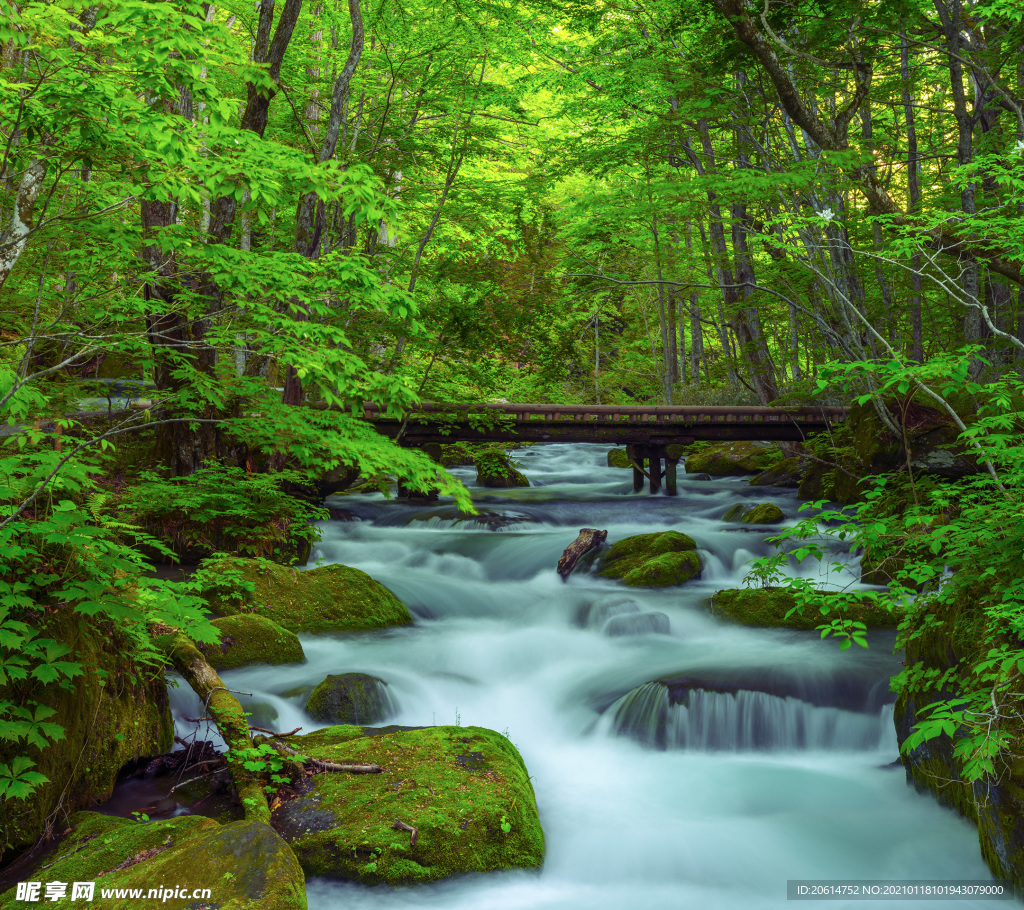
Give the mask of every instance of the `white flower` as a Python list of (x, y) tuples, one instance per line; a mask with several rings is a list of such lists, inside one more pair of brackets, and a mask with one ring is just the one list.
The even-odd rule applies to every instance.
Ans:
[(835, 218), (835, 214), (830, 208), (826, 208), (818, 213), (820, 218), (825, 221), (829, 222)]
[(1018, 140), (1015, 147), (1011, 153), (1013, 155), (1018, 156), (1024, 155), (1024, 141)]

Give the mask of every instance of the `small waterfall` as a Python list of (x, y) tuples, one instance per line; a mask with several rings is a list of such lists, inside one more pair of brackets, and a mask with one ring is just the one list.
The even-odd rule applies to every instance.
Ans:
[(609, 710), (611, 731), (655, 747), (717, 751), (818, 749), (823, 750), (876, 750), (891, 740), (892, 712), (887, 707), (875, 715), (813, 705), (795, 698), (742, 689), (735, 692), (718, 692), (699, 689), (690, 689), (683, 701), (673, 704), (668, 687), (659, 682), (651, 682), (632, 690), (613, 704)]

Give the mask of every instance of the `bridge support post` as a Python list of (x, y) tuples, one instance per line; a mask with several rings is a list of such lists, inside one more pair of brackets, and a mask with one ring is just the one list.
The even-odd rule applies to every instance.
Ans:
[(661, 467), (664, 450), (664, 446), (652, 446), (647, 447), (648, 461), (648, 468), (650, 480), (650, 494), (654, 495), (660, 492), (661, 488), (662, 472)]
[(666, 454), (665, 466), (666, 496), (677, 496), (677, 465), (680, 458), (674, 458)]
[(633, 492), (638, 493), (642, 491), (644, 484), (644, 475), (642, 470), (644, 460), (643, 451), (643, 447), (632, 444), (627, 444), (626, 448), (627, 456), (633, 464)]

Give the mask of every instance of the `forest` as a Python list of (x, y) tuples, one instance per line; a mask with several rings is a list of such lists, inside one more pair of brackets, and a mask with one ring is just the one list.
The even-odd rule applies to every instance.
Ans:
[[(855, 654), (873, 623), (852, 607), (830, 605), (790, 564), (862, 561), (870, 609), (891, 616), (905, 663), (893, 676), (901, 758), (914, 781), (975, 823), (992, 874), (1024, 888), (1024, 498), (1024, 9), (1018, 0), (522, 0), (390, 0), (120, 1), (0, 0), (0, 832), (1, 866), (70, 829), (61, 820), (108, 797), (121, 767), (153, 754), (166, 704), (129, 722), (151, 730), (103, 759), (116, 765), (76, 802), (56, 773), (79, 761), (80, 708), (91, 684), (149, 705), (163, 700), (165, 667), (198, 692), (229, 747), (228, 769), (247, 819), (267, 823), (298, 754), (279, 739), (258, 737), (208, 661), (220, 638), (214, 605), (262, 590), (208, 556), (257, 560), (267, 580), (282, 566), (314, 564), (328, 493), (354, 489), (439, 497), (463, 517), (485, 512), (465, 475), (443, 469), (434, 453), (377, 434), (365, 408), (405, 421), (423, 404), (850, 407), (849, 422), (775, 452), (779, 486), (798, 486), (805, 505), (748, 573), (747, 586), (788, 591), (790, 615)], [(359, 854), (361, 880), (374, 884), (382, 854)], [(505, 839), (528, 824), (498, 810)], [(154, 570), (176, 562), (200, 563), (194, 574)], [(292, 893), (261, 906), (306, 906)], [(483, 453), (510, 466), (508, 446)]]

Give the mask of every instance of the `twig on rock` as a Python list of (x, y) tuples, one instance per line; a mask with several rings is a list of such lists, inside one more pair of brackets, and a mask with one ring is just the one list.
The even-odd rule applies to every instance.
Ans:
[(396, 819), (394, 823), (391, 827), (394, 830), (400, 830), (410, 832), (411, 835), (410, 846), (415, 846), (418, 838), (418, 828)]

